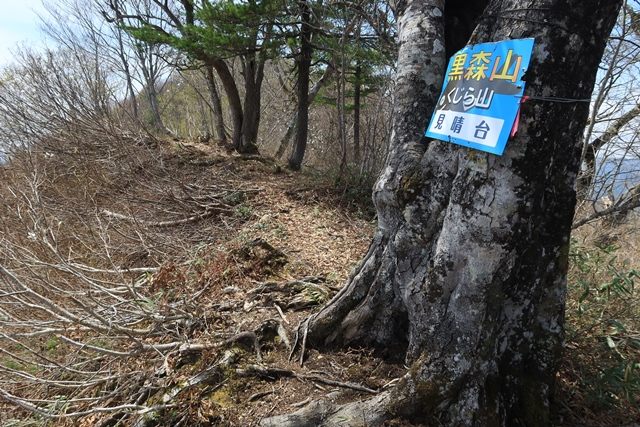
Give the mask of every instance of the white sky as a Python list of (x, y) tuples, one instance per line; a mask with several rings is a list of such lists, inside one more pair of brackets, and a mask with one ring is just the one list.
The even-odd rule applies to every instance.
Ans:
[(8, 64), (13, 61), (13, 54), (10, 52), (15, 49), (18, 43), (31, 47), (42, 46), (44, 38), (40, 30), (40, 23), (36, 11), (42, 11), (41, 0), (0, 0), (0, 10), (3, 12), (0, 15), (0, 67)]

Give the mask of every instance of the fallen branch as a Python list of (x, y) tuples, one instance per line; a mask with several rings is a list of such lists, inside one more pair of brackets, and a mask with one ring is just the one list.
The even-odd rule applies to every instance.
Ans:
[(573, 223), (572, 228), (576, 229), (599, 218), (611, 215), (624, 215), (640, 207), (640, 185), (637, 185), (632, 188), (620, 199), (611, 207), (596, 212), (582, 219), (578, 220)]
[(214, 209), (210, 209), (196, 215), (181, 219), (168, 221), (149, 221), (118, 213), (103, 209), (102, 214), (106, 216), (139, 224), (149, 227), (168, 227), (186, 224), (196, 222), (205, 219), (214, 215), (217, 213), (224, 212), (230, 213), (231, 209), (219, 208)]
[(107, 413), (123, 411), (128, 411), (135, 412), (139, 414), (145, 414), (149, 412), (167, 409), (176, 405), (162, 405), (148, 406), (132, 404), (127, 404), (110, 407), (96, 407), (82, 411), (60, 414), (53, 414), (47, 409), (34, 404), (30, 400), (20, 398), (11, 394), (0, 387), (0, 399), (26, 410), (40, 415), (47, 418), (54, 419), (66, 419), (72, 417), (79, 417), (99, 413)]
[(247, 401), (252, 402), (256, 401), (264, 397), (274, 393), (274, 391), (272, 390), (270, 391), (265, 391), (256, 393), (251, 396), (247, 399)]
[(304, 329), (301, 347), (300, 358), (299, 360), (300, 366), (303, 366), (305, 353), (306, 351), (306, 345), (308, 333), (309, 328), (310, 318), (307, 318)]
[(248, 365), (243, 368), (236, 369), (236, 374), (243, 377), (254, 376), (266, 379), (274, 380), (279, 378), (288, 377), (303, 380), (322, 383), (323, 384), (345, 388), (377, 395), (378, 391), (356, 383), (339, 381), (316, 374), (306, 374), (298, 373), (292, 370), (275, 367), (268, 367), (260, 365)]
[(323, 399), (311, 401), (302, 408), (291, 414), (276, 416), (262, 420), (259, 425), (263, 427), (286, 427), (313, 426), (382, 425), (390, 416), (388, 409), (390, 397), (388, 391), (377, 395), (368, 400), (355, 402), (339, 405)]
[(281, 308), (278, 304), (274, 303), (274, 305), (278, 313), (282, 319), (286, 324), (289, 324), (289, 322), (285, 316), (282, 309)]
[(343, 382), (320, 376), (316, 374), (310, 375), (297, 375), (297, 378), (313, 381), (319, 382), (328, 385), (340, 387), (373, 394), (377, 394), (378, 391), (356, 383), (350, 382)]
[(94, 273), (119, 274), (130, 273), (154, 273), (159, 271), (161, 269), (158, 267), (139, 267), (112, 269), (104, 269), (96, 268), (82, 264), (76, 263), (70, 263), (69, 265), (74, 268), (87, 272)]

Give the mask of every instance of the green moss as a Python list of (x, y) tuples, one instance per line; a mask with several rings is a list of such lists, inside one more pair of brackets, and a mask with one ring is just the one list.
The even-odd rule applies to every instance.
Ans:
[(224, 409), (232, 407), (235, 403), (232, 397), (232, 391), (229, 387), (225, 386), (213, 392), (209, 397), (212, 402)]
[(422, 175), (418, 169), (408, 173), (401, 178), (399, 193), (399, 199), (406, 205), (412, 202), (417, 197), (420, 192), (421, 187), (423, 183), (423, 179)]
[(430, 364), (429, 358), (423, 355), (414, 363), (409, 370), (409, 374), (413, 381), (415, 389), (415, 396), (419, 399), (421, 406), (420, 412), (428, 413), (447, 397), (444, 392), (447, 388), (450, 381), (447, 377), (446, 372), (442, 372), (437, 375), (431, 376), (427, 379), (422, 379), (422, 374), (419, 368)]
[(415, 382), (415, 388), (417, 396), (420, 396), (420, 399), (424, 402), (429, 402), (431, 407), (435, 406), (435, 401), (440, 400), (440, 393), (442, 389), (442, 384), (436, 380), (431, 379), (424, 381), (419, 380)]
[(53, 352), (57, 348), (60, 343), (60, 342), (57, 337), (53, 336), (52, 335), (45, 343), (45, 347), (48, 352)]
[(22, 363), (12, 359), (6, 359), (0, 361), (0, 365), (4, 366), (5, 368), (20, 371), (26, 372), (32, 374), (39, 372), (40, 368), (36, 365), (32, 364), (28, 364)]

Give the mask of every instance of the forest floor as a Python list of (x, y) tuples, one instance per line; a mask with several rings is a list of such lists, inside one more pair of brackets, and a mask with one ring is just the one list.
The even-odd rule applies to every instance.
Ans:
[[(302, 364), (299, 352), (292, 351), (301, 340), (295, 335), (299, 324), (338, 291), (366, 251), (375, 227), (375, 218), (366, 202), (350, 200), (347, 191), (337, 189), (330, 180), (317, 174), (288, 172), (271, 159), (238, 156), (213, 145), (174, 141), (161, 144), (153, 161), (144, 164), (123, 190), (122, 182), (111, 182), (107, 188), (92, 190), (93, 197), (82, 198), (71, 192), (63, 197), (75, 197), (75, 212), (82, 212), (82, 203), (94, 203), (93, 211), (126, 212), (129, 217), (142, 218), (137, 226), (156, 229), (141, 242), (161, 242), (160, 249), (130, 245), (120, 258), (130, 268), (154, 265), (160, 268), (144, 280), (159, 307), (197, 295), (196, 315), (201, 321), (184, 335), (186, 342), (219, 344), (171, 353), (153, 360), (136, 355), (118, 363), (132, 370), (136, 367), (161, 376), (146, 404), (164, 403), (170, 394), (170, 408), (145, 415), (98, 413), (76, 419), (48, 420), (38, 416), (18, 415), (11, 406), (0, 402), (0, 424), (5, 426), (48, 425), (135, 425), (216, 425), (253, 426), (267, 416), (293, 412), (313, 399), (326, 398), (340, 403), (364, 398), (391, 386), (407, 367), (389, 364), (360, 349), (322, 353), (307, 347)], [(567, 314), (567, 341), (558, 378), (555, 406), (555, 425), (614, 426), (629, 425), (640, 420), (640, 324), (635, 283), (640, 257), (637, 246), (640, 240), (635, 224), (618, 225), (603, 242), (603, 232), (588, 226), (574, 234)], [(225, 192), (223, 213), (159, 228), (157, 222), (186, 205), (168, 206), (185, 187)], [(40, 387), (30, 392), (43, 399), (49, 392)], [(56, 344), (50, 353), (62, 352), (63, 346)], [(67, 186), (83, 185), (82, 178)]]

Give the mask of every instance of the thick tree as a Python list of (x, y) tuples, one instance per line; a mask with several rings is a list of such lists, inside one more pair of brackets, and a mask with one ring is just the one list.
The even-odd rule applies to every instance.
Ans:
[(443, 0), (409, 0), (398, 2), (399, 50), (390, 155), (373, 192), (378, 216), (378, 227), (368, 252), (342, 291), (322, 310), (309, 318), (300, 330), (310, 344), (324, 348), (354, 346), (373, 347), (386, 356), (402, 355), (411, 368), (395, 388), (367, 401), (338, 406), (319, 400), (296, 413), (264, 420), (263, 425), (378, 425), (388, 418), (400, 416), (431, 425), (549, 425), (551, 393), (563, 336), (563, 317), (570, 230), (576, 197), (574, 187), (580, 161), (582, 134), (588, 114), (588, 102), (554, 102), (550, 97), (580, 100), (590, 97), (605, 44), (622, 0), (491, 0), (483, 12), (470, 21), (477, 23), (468, 43), (477, 43), (529, 37), (536, 38), (531, 63), (526, 74), (526, 95), (547, 98), (523, 103), (519, 132), (511, 139), (503, 156), (496, 156), (437, 141), (425, 141), (423, 135), (441, 87), (450, 41), (444, 33), (459, 35), (465, 28), (444, 28), (466, 20), (452, 18), (451, 13), (469, 13)]

